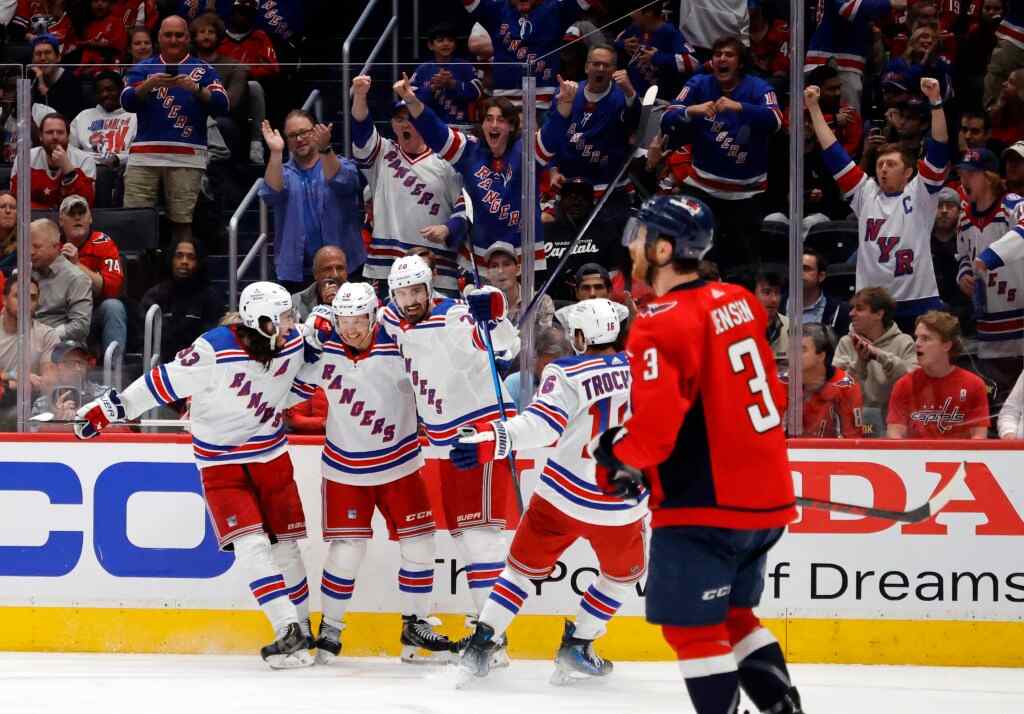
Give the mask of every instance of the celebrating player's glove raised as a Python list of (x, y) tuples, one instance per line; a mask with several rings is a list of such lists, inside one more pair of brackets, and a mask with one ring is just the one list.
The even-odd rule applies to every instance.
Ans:
[(315, 336), (318, 343), (322, 345), (329, 340), (334, 330), (334, 311), (330, 306), (324, 305), (317, 305), (311, 312), (305, 323), (309, 335)]
[(456, 468), (463, 470), (470, 470), (489, 462), (506, 458), (510, 450), (510, 441), (507, 431), (501, 422), (476, 422), (470, 427), (464, 427), (459, 430), (459, 437), (453, 445), (449, 458)]
[(76, 413), (76, 418), (80, 420), (74, 424), (74, 433), (80, 439), (87, 439), (95, 437), (107, 426), (112, 422), (124, 420), (126, 412), (121, 400), (116, 390), (111, 389), (96, 399), (82, 406)]
[(624, 463), (615, 456), (612, 449), (615, 443), (626, 435), (625, 429), (619, 425), (607, 430), (590, 442), (588, 450), (598, 464), (595, 474), (597, 485), (605, 494), (627, 500), (639, 501), (647, 489), (647, 483), (642, 472)]
[(498, 289), (492, 286), (485, 286), (472, 290), (466, 297), (470, 314), (478, 323), (499, 320), (506, 316), (507, 306), (503, 293)]

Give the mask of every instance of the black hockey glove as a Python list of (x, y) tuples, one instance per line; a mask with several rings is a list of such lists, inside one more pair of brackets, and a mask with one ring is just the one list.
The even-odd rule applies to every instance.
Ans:
[(597, 485), (605, 494), (626, 500), (640, 501), (647, 489), (647, 485), (643, 472), (624, 463), (615, 456), (612, 450), (613, 445), (626, 434), (625, 429), (619, 425), (604, 432), (589, 443), (589, 451), (598, 464), (596, 471)]

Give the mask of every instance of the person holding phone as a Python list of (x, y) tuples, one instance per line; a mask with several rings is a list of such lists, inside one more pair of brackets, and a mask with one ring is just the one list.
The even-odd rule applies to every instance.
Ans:
[[(49, 378), (49, 387), (33, 402), (32, 416), (51, 411), (57, 420), (70, 420), (76, 418), (76, 413), (81, 405), (98, 397), (110, 389), (109, 386), (97, 384), (89, 379), (89, 370), (92, 364), (92, 356), (84, 343), (72, 340), (65, 340), (54, 347), (51, 354), (51, 360), (55, 368)], [(49, 425), (53, 430), (70, 431), (70, 425)]]

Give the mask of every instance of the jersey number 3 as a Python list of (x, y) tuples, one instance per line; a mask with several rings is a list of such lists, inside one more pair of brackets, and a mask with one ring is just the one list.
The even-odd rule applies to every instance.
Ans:
[(774, 403), (766, 377), (766, 373), (754, 338), (746, 338), (730, 345), (728, 351), (731, 368), (736, 375), (748, 371), (748, 364), (744, 357), (749, 357), (749, 367), (753, 369), (754, 376), (746, 382), (752, 394), (762, 403), (749, 404), (747, 411), (755, 432), (762, 433), (779, 425), (781, 421), (777, 407)]

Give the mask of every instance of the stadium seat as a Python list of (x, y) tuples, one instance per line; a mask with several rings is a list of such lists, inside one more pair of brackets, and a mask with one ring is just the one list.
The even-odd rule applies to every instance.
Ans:
[(117, 190), (120, 177), (120, 173), (116, 170), (106, 165), (101, 164), (97, 164), (97, 173), (95, 185), (95, 199), (94, 204), (95, 208), (112, 208), (118, 206), (117, 195)]
[(9, 190), (10, 188), (12, 169), (13, 171), (13, 164), (0, 164), (0, 190)]
[(855, 294), (856, 270), (855, 265), (843, 264), (830, 265), (823, 286), (824, 292), (838, 300), (847, 301)]
[(827, 221), (815, 225), (810, 228), (804, 241), (804, 247), (812, 248), (822, 254), (829, 265), (851, 263), (856, 252), (858, 241), (858, 227), (856, 221)]
[(756, 254), (760, 263), (787, 263), (789, 251), (789, 226), (785, 223), (774, 221), (763, 221), (756, 248)]

